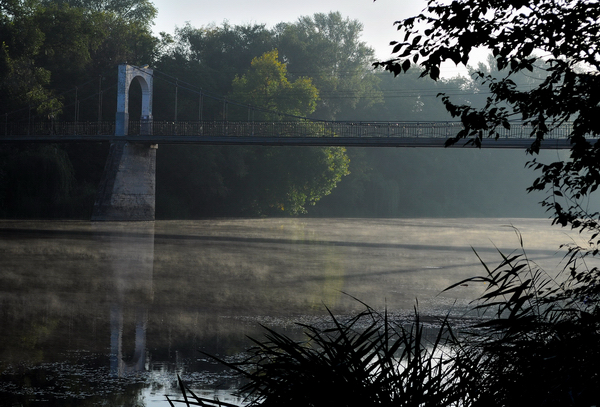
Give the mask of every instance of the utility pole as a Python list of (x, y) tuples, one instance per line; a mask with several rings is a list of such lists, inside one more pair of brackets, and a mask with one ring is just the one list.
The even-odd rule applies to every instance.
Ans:
[(202, 122), (203, 120), (203, 94), (201, 89), (199, 96), (199, 106), (198, 117), (199, 122)]
[(100, 130), (102, 118), (102, 79), (103, 79), (102, 75), (99, 75), (99, 79), (98, 102), (98, 125), (97, 134), (101, 134), (101, 128)]
[(75, 95), (74, 114), (74, 121), (77, 122), (78, 122), (78, 88), (79, 87), (75, 86)]
[(174, 121), (177, 122), (178, 120), (178, 116), (177, 118), (178, 110), (178, 79), (176, 79), (175, 98), (175, 104)]

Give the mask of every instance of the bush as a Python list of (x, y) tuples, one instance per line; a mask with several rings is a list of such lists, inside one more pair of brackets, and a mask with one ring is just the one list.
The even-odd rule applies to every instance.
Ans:
[(480, 393), (476, 398), (475, 406), (592, 406), (600, 404), (600, 396), (597, 390), (600, 386), (600, 321), (597, 303), (597, 288), (590, 282), (598, 279), (598, 269), (585, 269), (579, 250), (569, 250), (567, 265), (563, 270), (569, 272), (567, 276), (558, 276), (563, 282), (559, 283), (529, 260), (521, 245), (522, 254), (506, 256), (501, 253), (502, 261), (494, 270), (489, 270), (482, 261), (488, 275), (472, 278), (458, 283), (452, 287), (471, 281), (484, 281), (489, 285), (477, 302), (475, 308), (491, 316), (486, 321), (470, 328), (462, 340), (464, 354), (459, 357), (475, 360), (480, 382), (478, 386)]
[[(313, 325), (299, 324), (305, 328), (306, 341), (295, 341), (266, 327), (266, 341), (253, 340), (256, 345), (249, 350), (250, 357), (243, 362), (234, 364), (220, 361), (248, 379), (248, 383), (239, 390), (245, 395), (249, 406), (366, 406), (370, 405), (393, 406), (443, 406), (464, 405), (470, 398), (471, 385), (456, 386), (457, 382), (474, 382), (470, 376), (459, 377), (449, 361), (451, 349), (456, 342), (446, 319), (432, 342), (424, 337), (424, 327), (417, 312), (414, 323), (407, 328), (400, 323), (391, 321), (386, 312), (380, 313), (366, 306), (366, 311), (346, 320), (340, 320), (330, 313), (331, 325), (323, 328)], [(212, 401), (198, 398), (182, 385), (185, 400), (179, 400), (192, 405), (204, 405)]]

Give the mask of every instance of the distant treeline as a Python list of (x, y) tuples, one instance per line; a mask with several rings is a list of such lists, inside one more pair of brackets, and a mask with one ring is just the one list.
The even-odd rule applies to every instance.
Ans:
[[(149, 65), (155, 68), (154, 120), (224, 120), (223, 103), (199, 95), (215, 95), (285, 113), (329, 120), (398, 121), (451, 120), (437, 94), (442, 92), (473, 104), (486, 103), (478, 85), (466, 77), (433, 81), (420, 78), (416, 71), (397, 77), (373, 69), (374, 50), (361, 41), (362, 25), (337, 13), (317, 14), (269, 27), (260, 24), (233, 26), (227, 23), (196, 28), (186, 24), (172, 35), (153, 36), (150, 28), (157, 9), (147, 0), (104, 2), (97, 0), (10, 0), (0, 4), (0, 117), (6, 121), (75, 120), (84, 121), (115, 120), (117, 64)], [(291, 215), (381, 217), (448, 216), (539, 216), (537, 205), (524, 204), (527, 200), (539, 201), (542, 197), (529, 197), (524, 193), (533, 175), (523, 168), (526, 158), (523, 151), (459, 149), (446, 150), (289, 147), (215, 147), (160, 145), (157, 154), (157, 218), (198, 218), (214, 216), (287, 216)], [(108, 148), (107, 144), (0, 145), (0, 216), (8, 218), (89, 218)], [(131, 119), (140, 115), (140, 88), (131, 87)], [(246, 119), (248, 110), (230, 109), (227, 119)]]

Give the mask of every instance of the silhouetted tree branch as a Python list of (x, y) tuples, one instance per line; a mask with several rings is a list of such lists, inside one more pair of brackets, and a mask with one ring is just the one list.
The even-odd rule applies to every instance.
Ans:
[[(461, 119), (465, 128), (447, 142), (447, 146), (464, 139), (479, 147), (483, 137), (498, 137), (500, 128), (510, 128), (512, 120), (521, 120), (523, 124), (531, 125), (532, 144), (528, 149), (529, 153), (536, 154), (548, 133), (572, 121), (568, 136), (572, 146), (569, 161), (542, 164), (533, 159), (528, 165), (542, 173), (528, 190), (546, 190), (550, 195), (541, 203), (553, 216), (553, 223), (596, 232), (600, 229), (598, 212), (589, 212), (585, 202), (600, 184), (600, 145), (594, 140), (600, 133), (600, 124), (597, 119), (600, 109), (600, 56), (598, 49), (600, 42), (600, 9), (598, 1), (582, 1), (558, 2), (550, 0), (525, 1), (457, 0), (447, 3), (430, 0), (420, 15), (396, 22), (403, 40), (392, 42), (395, 58), (375, 64), (397, 75), (416, 65), (423, 70), (422, 75), (437, 80), (440, 76), (441, 64), (447, 61), (466, 66), (473, 51), (480, 46), (490, 48), (498, 69), (506, 73), (500, 77), (494, 77), (480, 68), (473, 73), (474, 79), (487, 86), (490, 94), (483, 106), (455, 103), (448, 95), (440, 94), (445, 107), (453, 116)], [(517, 73), (532, 71), (536, 67), (546, 70), (548, 75), (536, 86), (521, 89), (513, 79)], [(600, 240), (594, 240), (596, 247)]]

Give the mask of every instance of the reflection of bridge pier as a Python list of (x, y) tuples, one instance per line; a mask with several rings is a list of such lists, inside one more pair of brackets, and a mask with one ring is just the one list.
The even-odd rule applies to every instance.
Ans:
[(136, 319), (135, 326), (135, 341), (133, 357), (130, 361), (126, 362), (123, 352), (123, 332), (124, 328), (123, 313), (123, 304), (114, 304), (111, 306), (110, 317), (111, 336), (110, 339), (110, 370), (112, 375), (118, 377), (122, 377), (124, 373), (130, 371), (141, 372), (146, 370), (146, 335), (148, 315), (147, 307), (136, 307), (135, 312)]
[[(120, 377), (127, 371), (144, 371), (146, 367), (146, 335), (148, 319), (148, 308), (153, 298), (154, 226), (154, 222), (121, 223), (111, 222), (95, 224), (95, 229), (103, 243), (107, 244), (110, 268), (113, 274), (113, 287), (109, 294), (110, 310), (110, 364), (111, 374)], [(133, 315), (135, 329), (134, 334), (133, 352), (124, 351), (124, 333), (132, 327), (131, 323), (126, 323), (128, 315)]]

